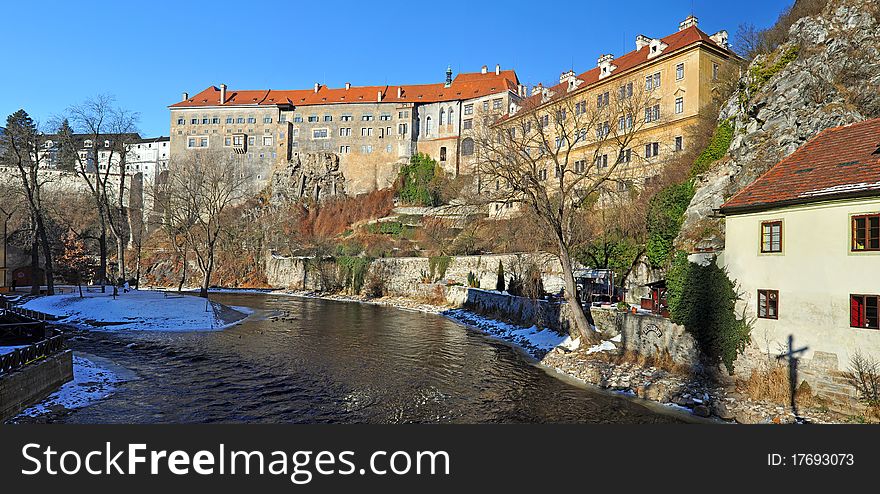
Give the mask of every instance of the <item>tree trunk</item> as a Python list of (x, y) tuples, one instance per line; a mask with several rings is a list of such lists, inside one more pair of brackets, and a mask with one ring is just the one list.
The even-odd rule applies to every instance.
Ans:
[(203, 270), (203, 280), (199, 296), (203, 298), (208, 298), (208, 289), (210, 285), (210, 279), (212, 268), (212, 263), (210, 263), (207, 269)]
[(106, 290), (105, 286), (107, 281), (107, 244), (106, 229), (102, 225), (102, 230), (98, 239), (99, 249), (99, 256), (100, 258), (97, 276), (101, 286), (101, 291), (103, 294)]
[(38, 276), (39, 266), (39, 249), (36, 234), (34, 234), (31, 247), (31, 278), (32, 284), (31, 291), (31, 295), (39, 295), (41, 284)]
[(43, 221), (39, 218), (37, 222), (38, 228), (38, 233), (44, 256), (44, 269), (47, 287), (47, 295), (54, 295), (54, 271), (50, 245)]
[(187, 259), (186, 252), (183, 253), (182, 270), (181, 268), (182, 273), (178, 287), (178, 292), (182, 292), (183, 287), (186, 279), (187, 267)]
[(125, 281), (127, 277), (125, 261), (125, 252), (127, 243), (121, 234), (113, 233), (116, 241), (117, 257), (117, 264), (119, 268), (119, 274), (123, 281)]
[(580, 337), (582, 342), (589, 342), (597, 339), (596, 333), (593, 330), (587, 318), (582, 305), (577, 296), (577, 290), (570, 257), (568, 250), (562, 242), (559, 242), (559, 257), (563, 272), (563, 278), (565, 286), (565, 298), (570, 308), (575, 324), (575, 329), (578, 337)]

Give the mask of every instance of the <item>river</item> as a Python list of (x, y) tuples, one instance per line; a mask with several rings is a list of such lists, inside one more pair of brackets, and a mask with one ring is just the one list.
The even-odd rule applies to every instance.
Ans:
[[(681, 414), (646, 405), (638, 401), (561, 380), (533, 362), (515, 348), (439, 316), (372, 305), (259, 294), (218, 294), (211, 297), (225, 305), (250, 307), (255, 313), (241, 324), (222, 331), (180, 333), (95, 331), (71, 339), (69, 345), (76, 351), (101, 357), (131, 371), (134, 378), (122, 383), (111, 396), (87, 407), (52, 417), (52, 421), (76, 423), (222, 423), (247, 422), (295, 423), (673, 423), (685, 420)], [(271, 320), (279, 314), (291, 314), (285, 320)]]

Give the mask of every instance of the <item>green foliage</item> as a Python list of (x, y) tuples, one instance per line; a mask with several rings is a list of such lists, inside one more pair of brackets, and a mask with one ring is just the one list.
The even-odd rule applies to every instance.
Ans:
[(410, 163), (402, 166), (398, 178), (398, 197), (402, 203), (423, 206), (436, 206), (440, 204), (440, 187), (443, 177), (443, 173), (436, 161), (426, 154), (419, 153), (411, 157)]
[[(753, 95), (770, 80), (789, 64), (797, 58), (800, 47), (796, 46), (790, 46), (780, 52), (769, 55), (752, 63), (749, 69), (749, 74), (748, 81), (745, 86), (741, 86), (740, 97), (740, 103), (744, 105), (748, 102), (748, 98)], [(772, 58), (772, 63), (769, 63)]]
[(349, 290), (354, 294), (360, 293), (364, 285), (365, 279), (371, 263), (372, 259), (364, 257), (346, 256), (341, 256), (336, 258), (336, 262), (340, 278), (344, 288)]
[(387, 221), (385, 222), (378, 222), (369, 224), (364, 228), (370, 233), (391, 235), (399, 237), (404, 230), (404, 226), (401, 222), (395, 221)]
[(429, 268), (430, 278), (433, 282), (444, 278), (449, 265), (452, 259), (450, 256), (434, 256), (429, 258)]
[(694, 338), (703, 356), (711, 366), (723, 364), (731, 375), (734, 369), (734, 362), (738, 355), (743, 353), (750, 340), (751, 322), (743, 318), (738, 318), (735, 309), (735, 304), (739, 297), (734, 283), (730, 280), (725, 271), (713, 262), (703, 266), (689, 262), (686, 253), (679, 251), (674, 254), (672, 264), (667, 274), (667, 297), (671, 321), (683, 325)]
[(694, 177), (707, 171), (712, 163), (722, 158), (728, 151), (733, 138), (734, 130), (733, 123), (729, 120), (724, 120), (717, 126), (709, 143), (696, 159), (691, 170), (691, 176)]
[(584, 265), (600, 269), (612, 269), (617, 277), (621, 277), (628, 273), (638, 257), (643, 251), (642, 243), (636, 239), (619, 234), (607, 234), (592, 240), (585, 249), (578, 249), (574, 254), (575, 259)]
[(58, 156), (58, 164), (60, 169), (68, 171), (75, 171), (77, 160), (77, 151), (73, 144), (73, 132), (69, 124), (68, 119), (64, 118), (57, 132), (58, 134), (59, 147)]
[(476, 288), (480, 288), (480, 282), (476, 275), (471, 271), (469, 271), (467, 275), (467, 283), (469, 287)]
[(505, 274), (503, 265), (501, 261), (499, 260), (497, 272), (496, 290), (500, 292), (504, 292), (506, 288), (505, 285)]
[(669, 256), (673, 249), (673, 242), (679, 232), (684, 219), (684, 214), (695, 192), (692, 180), (688, 180), (683, 183), (671, 185), (663, 189), (652, 198), (648, 208), (647, 225), (648, 238), (646, 248), (646, 255), (651, 264), (656, 267), (665, 266), (669, 260)]

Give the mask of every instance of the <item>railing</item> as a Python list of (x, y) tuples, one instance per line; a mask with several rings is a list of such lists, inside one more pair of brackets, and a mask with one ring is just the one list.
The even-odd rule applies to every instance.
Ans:
[(8, 301), (3, 301), (3, 309), (9, 312), (34, 321), (54, 321), (58, 319), (58, 317), (37, 311), (32, 310), (19, 307)]
[(66, 348), (64, 344), (64, 337), (61, 335), (57, 335), (23, 348), (17, 349), (9, 353), (0, 356), (0, 376), (20, 368), (32, 362), (49, 357), (62, 351)]

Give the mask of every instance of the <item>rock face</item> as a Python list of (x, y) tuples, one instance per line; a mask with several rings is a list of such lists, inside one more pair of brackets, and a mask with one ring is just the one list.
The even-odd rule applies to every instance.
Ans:
[[(720, 119), (729, 119), (735, 124), (735, 133), (727, 156), (698, 178), (696, 193), (689, 206), (678, 242), (680, 247), (691, 248), (694, 237), (705, 239), (706, 247), (723, 248), (723, 221), (709, 218), (723, 202), (824, 129), (880, 116), (880, 4), (873, 0), (830, 0), (821, 15), (799, 19), (790, 29), (787, 42), (770, 55), (757, 57), (745, 72), (739, 89), (722, 109)], [(762, 84), (755, 85), (754, 74), (774, 65), (786, 54), (795, 54), (794, 58)]]
[(340, 169), (339, 156), (334, 153), (326, 152), (318, 153), (301, 153), (282, 168), (277, 168), (273, 173), (271, 184), (272, 192), (270, 200), (271, 204), (280, 204), (301, 199), (311, 199), (318, 200), (328, 197), (340, 195), (345, 195), (345, 178)]

